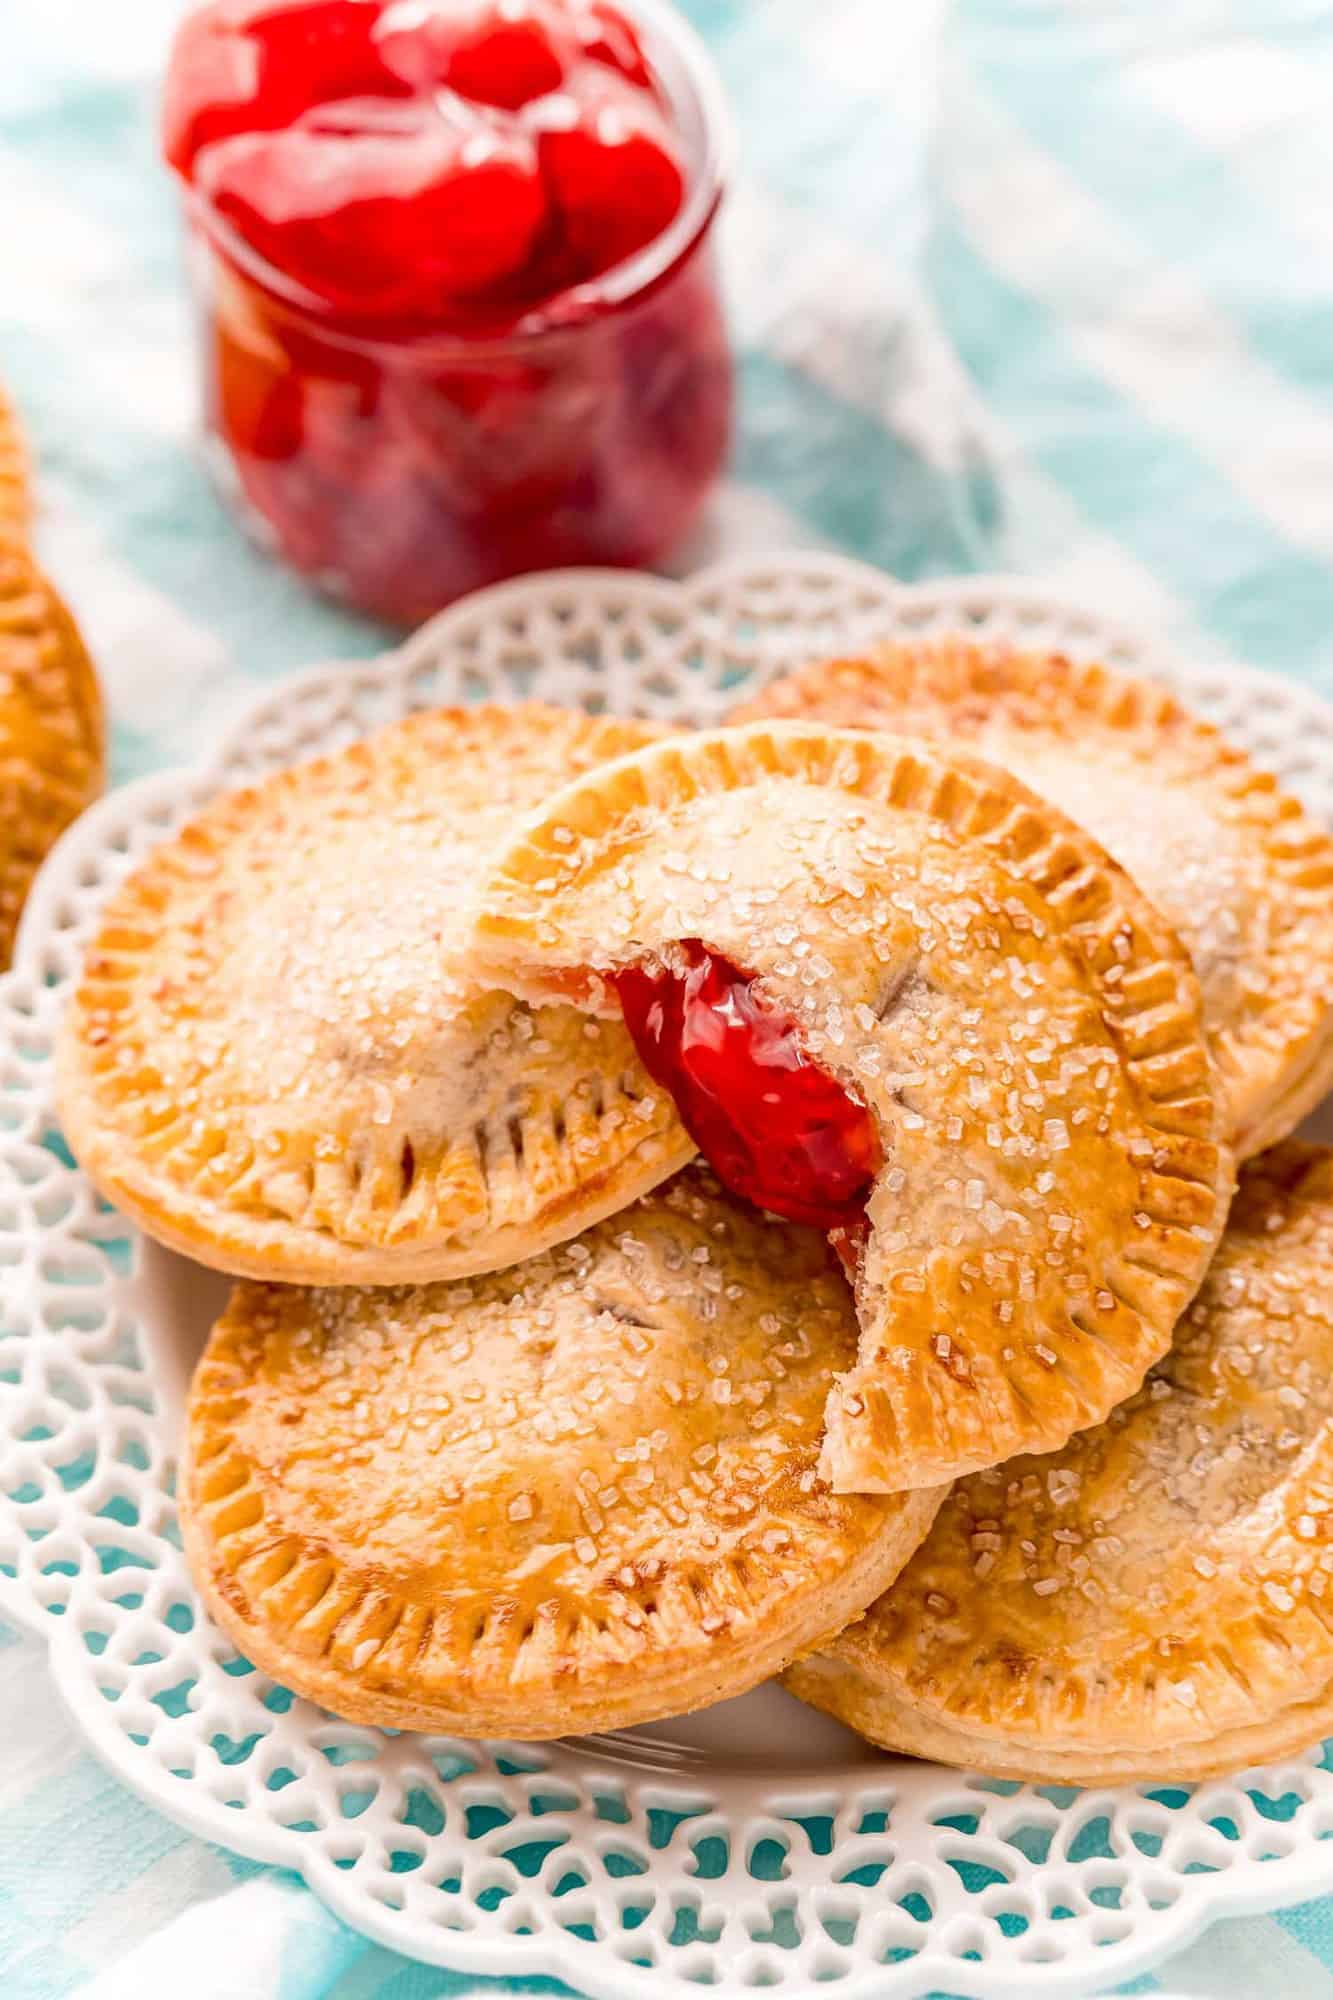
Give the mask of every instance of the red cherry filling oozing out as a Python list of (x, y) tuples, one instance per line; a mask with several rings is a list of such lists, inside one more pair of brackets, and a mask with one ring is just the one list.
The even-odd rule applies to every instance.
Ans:
[(493, 304), (502, 322), (622, 261), (662, 232), (682, 205), (685, 183), (679, 148), (634, 29), (604, 0), (216, 0), (187, 17), (174, 45), (163, 107), (166, 157), (264, 259), (340, 314), (450, 324), (474, 321), (479, 300)]
[(627, 1026), (649, 1074), (671, 1092), (685, 1126), (724, 1183), (762, 1208), (824, 1230), (847, 1232), (855, 1239), (863, 1224), (865, 1199), (883, 1156), (873, 1117), (835, 1078), (804, 1055), (793, 1021), (764, 1002), (752, 977), (696, 940), (686, 940), (672, 954), (671, 966), (656, 961), (627, 967), (613, 976)]

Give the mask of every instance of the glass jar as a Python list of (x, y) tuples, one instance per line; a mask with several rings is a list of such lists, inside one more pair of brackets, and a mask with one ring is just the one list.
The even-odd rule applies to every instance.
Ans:
[(723, 188), (728, 129), (720, 88), (700, 41), (672, 9), (652, 0), (621, 7), (640, 32), (682, 148), (688, 176), (684, 203), (665, 231), (623, 264), (536, 307), (500, 333), (438, 332), (370, 335), (311, 300), (244, 242), (193, 187), (185, 188), (190, 280), (196, 306), (208, 451), (225, 492), (256, 539), (331, 595), (392, 623), (414, 624), (471, 589), (527, 570), (568, 565), (650, 566), (686, 534), (724, 463), (730, 438), (733, 377), (711, 238)]

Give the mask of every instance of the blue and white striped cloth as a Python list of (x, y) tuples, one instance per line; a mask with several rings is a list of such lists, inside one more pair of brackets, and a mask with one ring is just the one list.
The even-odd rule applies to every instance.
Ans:
[[(826, 542), (910, 577), (972, 568), (1025, 570), (1211, 656), (1241, 657), (1333, 690), (1333, 17), (1309, 0), (956, 0), (951, 8), (848, 0), (689, 0), (723, 70), (739, 121), (743, 162), (725, 228), (744, 402), (735, 471), (694, 559), (723, 549)], [(373, 648), (383, 635), (316, 602), (246, 548), (213, 499), (191, 448), (191, 361), (171, 194), (154, 156), (155, 83), (178, 0), (0, 0), (0, 372), (24, 410), (41, 461), (44, 553), (83, 619), (113, 699), (117, 778), (197, 755), (238, 703), (291, 667)], [(82, 1752), (44, 1679), (36, 1646), (11, 1636), (0, 1648), (0, 1984), (5, 2000), (411, 2000), (518, 1990), (412, 1966), (344, 1931), (301, 1887), (192, 1841), (128, 1797)], [(1333, 1901), (1222, 1927), (1132, 1991), (1333, 2000)]]

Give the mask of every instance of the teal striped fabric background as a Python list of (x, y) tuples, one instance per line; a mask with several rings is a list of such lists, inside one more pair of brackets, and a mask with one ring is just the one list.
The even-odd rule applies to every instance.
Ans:
[[(742, 421), (732, 476), (687, 562), (749, 547), (834, 545), (909, 577), (976, 569), (1023, 570), (1206, 656), (1244, 658), (1333, 694), (1333, 15), (1309, 0), (968, 0), (897, 8), (875, 0), (690, 0), (688, 9), (714, 49), (737, 114), (742, 160), (724, 226), (730, 297), (742, 372)], [(383, 633), (318, 603), (243, 544), (210, 491), (192, 444), (191, 356), (171, 192), (154, 156), (156, 82), (178, 0), (3, 0), (0, 4), (0, 372), (24, 410), (41, 465), (43, 553), (82, 616), (113, 700), (117, 779), (196, 756), (259, 686), (300, 665), (378, 648)], [(6, 1634), (0, 1657), (0, 1988), (5, 2000), (436, 2000), (436, 1996), (559, 1989), (548, 1981), (506, 1988), (415, 1967), (346, 1933), (300, 1886), (190, 1841), (128, 1797), (79, 1750), (28, 1641)], [(1333, 2000), (1333, 1902), (1225, 1925), (1132, 1991)]]

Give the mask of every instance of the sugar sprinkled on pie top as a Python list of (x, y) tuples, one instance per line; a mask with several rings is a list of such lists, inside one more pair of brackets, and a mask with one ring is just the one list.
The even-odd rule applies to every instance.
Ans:
[[(672, 967), (681, 948), (674, 940), (698, 935), (724, 951), (737, 939), (760, 943), (759, 977), (794, 1020), (810, 1056), (863, 1089), (890, 1136), (893, 1157), (929, 1124), (951, 1121), (958, 1168), (909, 1193), (929, 1204), (929, 1241), (956, 1247), (981, 1237), (1026, 1268), (1076, 1267), (1084, 1232), (1080, 1217), (1049, 1204), (1059, 1157), (1075, 1147), (1104, 1154), (1106, 1172), (1126, 1178), (1109, 1136), (1127, 1084), (1086, 974), (1066, 949), (1050, 949), (1050, 914), (1027, 886), (1012, 877), (995, 886), (993, 866), (913, 828), (911, 846), (857, 814), (831, 814), (814, 802), (770, 814), (756, 827), (754, 800), (716, 800), (708, 857), (685, 870), (666, 830), (664, 859), (636, 846), (602, 872), (581, 953), (564, 908), (539, 931), (540, 944), (608, 971), (645, 950), (636, 932), (640, 909), (653, 909), (653, 949)], [(572, 878), (596, 857), (597, 844), (572, 827), (556, 830)], [(895, 1232), (885, 1195), (900, 1192), (912, 1176), (899, 1164), (897, 1184), (875, 1198), (890, 1238)]]
[[(438, 1524), (442, 1506), (490, 1513), (508, 1525), (496, 1552), (497, 1577), (508, 1569), (516, 1535), (555, 1582), (591, 1570), (612, 1594), (642, 1580), (639, 1566), (683, 1535), (714, 1551), (767, 1511), (776, 1482), (815, 1464), (821, 1406), (835, 1367), (848, 1359), (855, 1338), (844, 1291), (815, 1238), (785, 1233), (766, 1249), (760, 1223), (738, 1226), (683, 1181), (665, 1201), (676, 1237), (664, 1234), (659, 1213), (643, 1216), (651, 1241), (613, 1223), (507, 1273), (419, 1290), (378, 1293), (338, 1290), (309, 1293), (298, 1316), (280, 1294), (253, 1315), (253, 1331), (267, 1346), (264, 1393), (240, 1421), (238, 1437), (260, 1462), (282, 1469), (270, 1502), (270, 1528), (317, 1508), (329, 1546), (355, 1545), (358, 1559), (394, 1571), (437, 1567), (443, 1584), (455, 1556)], [(744, 1272), (755, 1247), (781, 1274), (761, 1338), (738, 1342), (733, 1309), (722, 1309), (728, 1272)], [(628, 1577), (604, 1569), (613, 1548)], [(682, 1469), (681, 1437), (697, 1438)]]
[(820, 1601), (861, 1563), (898, 1565), (938, 1499), (836, 1498), (817, 1472), (823, 1406), (834, 1374), (854, 1353), (857, 1333), (847, 1291), (817, 1233), (763, 1220), (696, 1168), (579, 1238), (499, 1274), (422, 1287), (368, 1290), (241, 1286), (214, 1334), (192, 1390), (187, 1522), (207, 1575), (226, 1580), (223, 1605), (278, 1635), (306, 1563), (331, 1591), (326, 1651), (355, 1640), (369, 1603), (397, 1605), (390, 1632), (407, 1618), (425, 1618), (442, 1677), (493, 1679), (521, 1702), (527, 1673), (562, 1686), (546, 1642), (559, 1626), (570, 1689), (606, 1655), (623, 1665), (627, 1644), (653, 1651), (780, 1631), (807, 1593), (817, 1636)]
[[(856, 1276), (864, 1336), (861, 1358), (830, 1401), (829, 1450), (845, 1481), (924, 1483), (1093, 1422), (1139, 1382), (1191, 1292), (1221, 1225), (1228, 1164), (1216, 1141), (1218, 1118), (1194, 985), (1170, 931), (1089, 839), (1002, 774), (888, 739), (791, 725), (717, 733), (653, 747), (572, 786), (516, 835), (481, 894), (478, 928), (481, 956), (514, 991), (579, 993), (593, 1010), (614, 1014), (614, 978), (648, 956), (668, 964), (688, 939), (752, 973), (767, 1002), (793, 1023), (805, 1052), (871, 1111), (884, 1161), (866, 1204), (870, 1228)], [(874, 1431), (881, 1442), (858, 1459), (846, 1439)]]
[(218, 801), (145, 863), (108, 907), (66, 1027), (61, 1104), (73, 1145), (96, 1180), (159, 1233), (224, 1268), (296, 1278), (373, 1279), (486, 1264), (485, 1237), (501, 1259), (578, 1229), (580, 1210), (543, 1226), (545, 1207), (585, 1186), (632, 1197), (690, 1154), (669, 1102), (640, 1069), (624, 1029), (558, 1005), (533, 1009), (477, 977), (468, 960), (469, 909), (479, 867), (512, 820), (554, 783), (658, 732), (648, 726), (523, 705), (419, 715), (339, 754)]
[(1205, 1018), (1233, 1100), (1237, 1130), (1247, 1155), (1291, 1130), (1333, 1077), (1333, 849), (1326, 834), (1270, 778), (1158, 686), (1066, 660), (948, 638), (882, 647), (865, 658), (819, 663), (777, 680), (740, 710), (744, 717), (815, 717), (831, 725), (887, 729), (967, 746), (1011, 771), (1102, 841), (1179, 931), (1201, 981)]
[[(1229, 1227), (1201, 1291), (1178, 1325), (1173, 1346), (1139, 1391), (1057, 1453), (1011, 1461), (974, 1473), (954, 1488), (922, 1550), (865, 1622), (864, 1637), (882, 1663), (951, 1685), (951, 1654), (990, 1653), (1003, 1629), (1013, 1647), (1031, 1647), (1056, 1676), (1091, 1661), (1106, 1670), (1147, 1643), (1165, 1660), (1226, 1638), (1233, 1600), (1254, 1593), (1279, 1617), (1327, 1594), (1333, 1574), (1333, 1479), (1327, 1468), (1333, 1410), (1333, 1153), (1292, 1144), (1265, 1156), (1244, 1174)], [(1075, 1595), (1080, 1609), (1054, 1628), (1025, 1607), (1059, 1590)], [(949, 1622), (920, 1623), (917, 1608), (948, 1602)]]

